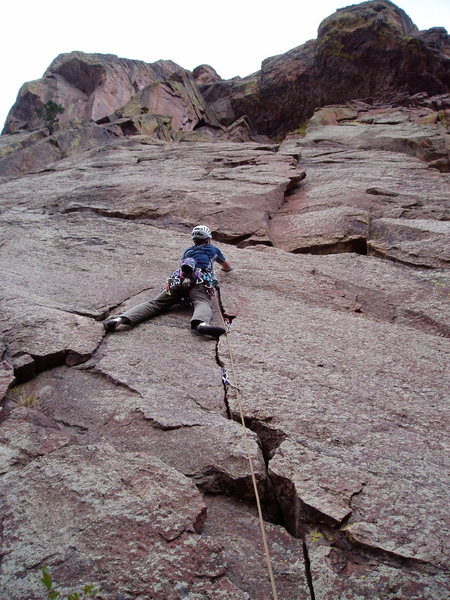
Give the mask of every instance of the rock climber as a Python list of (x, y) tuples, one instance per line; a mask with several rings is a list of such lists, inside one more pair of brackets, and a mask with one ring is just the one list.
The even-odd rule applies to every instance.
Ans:
[(204, 225), (198, 225), (192, 229), (192, 239), (195, 244), (184, 251), (181, 260), (181, 267), (171, 275), (164, 291), (152, 300), (139, 304), (127, 311), (103, 322), (104, 327), (107, 332), (112, 332), (123, 327), (132, 326), (157, 315), (176, 304), (180, 304), (186, 299), (192, 303), (194, 309), (191, 319), (191, 328), (203, 335), (209, 335), (217, 338), (225, 332), (224, 328), (216, 326), (210, 324), (213, 314), (212, 296), (218, 283), (214, 276), (213, 264), (216, 260), (222, 270), (227, 272), (232, 269), (220, 249), (211, 243), (212, 237), (210, 229)]

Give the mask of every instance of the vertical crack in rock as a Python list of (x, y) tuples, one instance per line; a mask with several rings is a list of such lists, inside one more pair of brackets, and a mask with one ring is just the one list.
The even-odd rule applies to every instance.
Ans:
[(315, 600), (315, 594), (312, 575), (311, 570), (311, 563), (308, 548), (305, 539), (303, 538), (302, 542), (305, 571), (306, 581), (307, 579), (308, 587), (310, 592), (311, 600)]
[(219, 350), (219, 338), (216, 343), (215, 354), (215, 358), (216, 362), (221, 369), (222, 375), (222, 383), (224, 390), (224, 402), (228, 419), (232, 420), (256, 434), (258, 443), (265, 463), (265, 478), (263, 494), (260, 499), (264, 514), (264, 518), (269, 522), (280, 525), (285, 528), (283, 517), (283, 513), (277, 497), (275, 493), (273, 484), (268, 469), (268, 462), (267, 453), (265, 449), (265, 445), (261, 439), (258, 430), (248, 426), (247, 420), (244, 416), (244, 425), (241, 421), (240, 415), (232, 413), (230, 406), (228, 395), (228, 388), (230, 384), (227, 380), (227, 374), (224, 363), (220, 357)]
[[(266, 465), (267, 465), (280, 445), (286, 438), (286, 434), (280, 430), (278, 430), (269, 426), (268, 422), (261, 421), (253, 417), (245, 416), (244, 418), (246, 426), (257, 435), (260, 441), (262, 451)], [(233, 420), (238, 420), (237, 414), (232, 416)]]
[(227, 418), (231, 420), (232, 418), (228, 397), (228, 385), (225, 379), (225, 366), (219, 355), (219, 339), (217, 339), (215, 349), (215, 358), (217, 365), (221, 368), (222, 378), (222, 383), (224, 391), (224, 398), (223, 398), (227, 414)]

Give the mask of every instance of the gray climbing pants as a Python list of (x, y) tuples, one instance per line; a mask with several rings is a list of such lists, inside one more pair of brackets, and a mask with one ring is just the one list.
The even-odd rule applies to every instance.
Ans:
[[(129, 319), (131, 325), (133, 326), (140, 322), (151, 318), (167, 310), (176, 304), (179, 304), (182, 300), (183, 293), (175, 289), (168, 294), (166, 291), (161, 292), (158, 296), (151, 300), (137, 305), (120, 315)], [(194, 307), (194, 311), (190, 321), (196, 321), (210, 323), (213, 313), (212, 300), (204, 284), (199, 284), (191, 287), (188, 292), (188, 296)]]

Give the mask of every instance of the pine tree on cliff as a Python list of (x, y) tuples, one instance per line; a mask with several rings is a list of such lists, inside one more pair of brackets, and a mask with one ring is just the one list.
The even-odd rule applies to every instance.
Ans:
[(62, 114), (65, 110), (62, 106), (51, 100), (50, 100), (41, 108), (36, 110), (39, 117), (43, 118), (51, 136), (53, 133), (55, 124), (59, 122), (58, 114)]

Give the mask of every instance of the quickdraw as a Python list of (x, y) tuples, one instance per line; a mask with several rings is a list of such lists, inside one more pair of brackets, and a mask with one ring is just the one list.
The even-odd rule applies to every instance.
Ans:
[(223, 367), (221, 368), (222, 376), (222, 381), (223, 385), (227, 387), (231, 387), (237, 390), (239, 390), (239, 388), (230, 381), (229, 376), (226, 369)]

